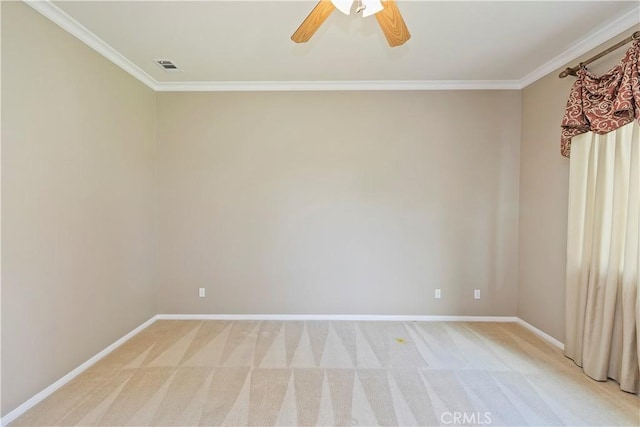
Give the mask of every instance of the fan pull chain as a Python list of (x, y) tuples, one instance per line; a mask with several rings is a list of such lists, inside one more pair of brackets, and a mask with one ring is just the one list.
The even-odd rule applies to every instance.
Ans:
[(362, 2), (362, 0), (358, 0), (358, 5), (356, 9), (356, 13), (361, 13), (365, 8), (366, 10), (366, 4), (365, 6)]

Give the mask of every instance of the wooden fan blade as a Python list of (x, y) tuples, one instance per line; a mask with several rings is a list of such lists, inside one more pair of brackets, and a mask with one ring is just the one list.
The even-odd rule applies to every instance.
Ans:
[(383, 10), (375, 14), (377, 20), (388, 42), (391, 47), (399, 46), (405, 43), (411, 36), (398, 8), (395, 0), (382, 0), (382, 4), (384, 8)]
[(319, 2), (294, 33), (291, 37), (292, 40), (297, 43), (302, 43), (307, 42), (327, 18), (335, 9), (335, 7), (330, 0), (320, 0)]

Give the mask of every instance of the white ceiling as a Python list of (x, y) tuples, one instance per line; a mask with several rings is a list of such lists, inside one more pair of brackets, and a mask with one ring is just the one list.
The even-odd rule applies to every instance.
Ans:
[[(169, 82), (320, 81), (520, 81), (567, 50), (576, 49), (584, 41), (612, 30), (620, 31), (638, 23), (638, 1), (562, 1), (441, 2), (400, 0), (398, 4), (413, 38), (404, 45), (393, 49), (388, 46), (374, 17), (347, 16), (335, 11), (307, 44), (294, 44), (289, 37), (314, 6), (315, 2), (295, 1), (55, 1), (55, 5), (133, 64), (157, 83)], [(165, 72), (154, 63), (153, 59), (172, 59), (180, 68), (180, 72)]]

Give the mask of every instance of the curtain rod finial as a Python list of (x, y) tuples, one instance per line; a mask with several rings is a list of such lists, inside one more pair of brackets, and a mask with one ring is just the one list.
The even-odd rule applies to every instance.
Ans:
[(572, 69), (568, 67), (559, 74), (560, 79), (561, 78), (564, 78), (572, 74), (573, 72), (573, 70)]

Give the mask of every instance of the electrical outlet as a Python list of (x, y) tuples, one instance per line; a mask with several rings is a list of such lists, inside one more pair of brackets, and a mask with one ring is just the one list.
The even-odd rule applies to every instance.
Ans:
[(199, 297), (205, 297), (205, 288), (199, 288)]
[(435, 289), (434, 298), (439, 299), (441, 298), (441, 289)]
[(474, 299), (479, 299), (481, 298), (481, 294), (479, 289), (475, 289), (477, 290), (474, 290)]

